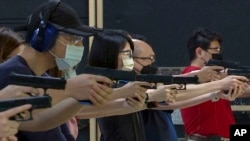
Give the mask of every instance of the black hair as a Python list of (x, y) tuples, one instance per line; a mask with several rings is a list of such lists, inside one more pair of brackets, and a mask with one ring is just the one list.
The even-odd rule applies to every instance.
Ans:
[(187, 47), (189, 54), (189, 58), (191, 62), (196, 56), (195, 52), (196, 48), (200, 47), (205, 50), (207, 50), (209, 47), (211, 42), (214, 41), (218, 41), (221, 45), (222, 41), (222, 37), (217, 33), (208, 29), (204, 28), (199, 28), (195, 30), (192, 35), (189, 39), (187, 43)]
[(125, 31), (117, 30), (106, 30), (102, 32), (101, 32), (95, 36), (94, 37), (90, 53), (89, 58), (89, 65), (92, 66), (97, 67), (101, 67), (113, 69), (117, 69), (118, 65), (118, 59), (119, 53), (125, 46), (127, 42), (129, 43), (132, 50), (134, 49), (134, 45), (131, 39), (126, 33)]

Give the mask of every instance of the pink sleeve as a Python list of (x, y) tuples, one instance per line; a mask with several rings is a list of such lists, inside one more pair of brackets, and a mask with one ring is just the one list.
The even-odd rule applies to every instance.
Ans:
[(76, 117), (71, 118), (70, 120), (68, 120), (67, 124), (70, 132), (75, 139), (77, 138), (78, 134), (78, 126)]

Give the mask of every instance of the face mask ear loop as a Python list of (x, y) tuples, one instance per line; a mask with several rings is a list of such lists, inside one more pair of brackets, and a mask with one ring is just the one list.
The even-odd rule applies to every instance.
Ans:
[(53, 51), (48, 50), (48, 51), (53, 57), (58, 58), (59, 58), (57, 55), (52, 52)]
[(59, 42), (65, 46), (68, 44), (66, 42), (65, 44), (62, 40), (58, 39)]
[(139, 62), (134, 60), (134, 62), (138, 63), (139, 64), (143, 67), (146, 67)]

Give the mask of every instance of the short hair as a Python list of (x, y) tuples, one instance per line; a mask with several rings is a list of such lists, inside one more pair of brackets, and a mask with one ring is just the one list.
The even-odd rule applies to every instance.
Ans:
[(132, 39), (136, 39), (139, 40), (146, 42), (147, 42), (147, 38), (144, 36), (140, 34), (131, 34)]
[(118, 59), (119, 53), (125, 46), (127, 42), (129, 43), (132, 50), (135, 48), (131, 39), (128, 35), (124, 34), (126, 32), (114, 30), (106, 30), (102, 32), (101, 32), (95, 36), (94, 37), (90, 53), (89, 58), (89, 65), (92, 66), (97, 67), (101, 67), (113, 69), (117, 69), (118, 65)]
[(222, 41), (222, 38), (220, 34), (216, 32), (205, 28), (199, 28), (195, 30), (192, 35), (189, 39), (187, 43), (187, 48), (189, 53), (189, 57), (190, 61), (191, 61), (196, 58), (196, 56), (195, 52), (196, 48), (200, 47), (205, 50), (207, 50), (208, 49), (211, 42), (214, 41), (218, 41), (221, 45)]
[(14, 31), (7, 27), (0, 27), (0, 62), (2, 62), (6, 60), (7, 58), (8, 60), (7, 56), (19, 46), (24, 43), (24, 41), (20, 35), (14, 32)]

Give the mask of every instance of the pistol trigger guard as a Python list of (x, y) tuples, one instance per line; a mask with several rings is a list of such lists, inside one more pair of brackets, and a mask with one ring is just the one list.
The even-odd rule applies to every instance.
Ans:
[(186, 85), (184, 84), (180, 84), (181, 87), (175, 89), (178, 90), (186, 90)]
[(24, 93), (31, 97), (35, 97), (36, 96), (31, 93)]
[(33, 120), (33, 115), (32, 114), (33, 108), (32, 108), (28, 110), (30, 114), (30, 116), (29, 120)]
[(15, 115), (9, 118), (11, 119), (9, 120), (13, 120), (21, 122), (24, 121), (33, 120), (32, 114), (32, 110), (34, 109), (28, 109), (30, 110), (26, 110), (28, 111), (30, 116), (28, 117), (30, 118), (25, 119), (21, 114), (22, 112)]
[(113, 83), (110, 87), (113, 88), (117, 88), (118, 84), (117, 86), (117, 83)]
[(21, 113), (18, 113), (18, 114), (14, 116), (14, 119), (17, 121), (23, 121), (24, 120), (22, 116), (21, 117)]
[(186, 89), (186, 85), (185, 84), (181, 84), (181, 90), (185, 90)]

